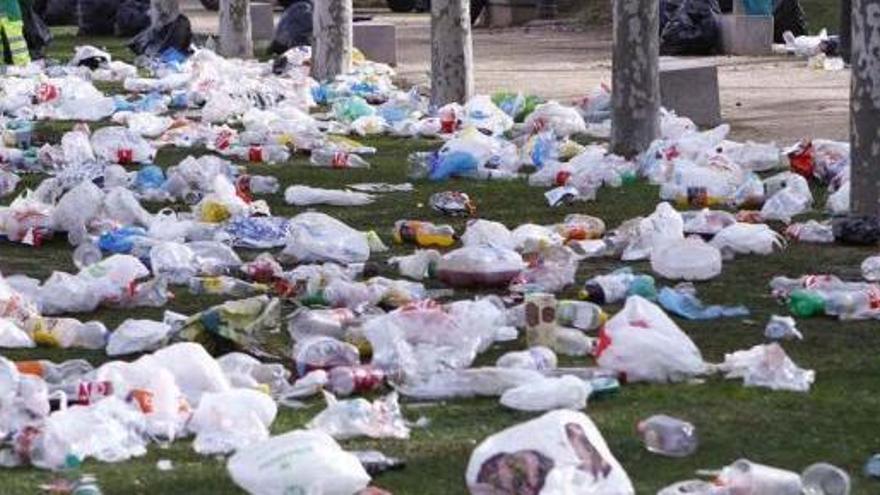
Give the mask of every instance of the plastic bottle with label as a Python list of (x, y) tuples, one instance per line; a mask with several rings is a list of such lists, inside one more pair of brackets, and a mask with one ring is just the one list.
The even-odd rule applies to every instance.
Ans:
[(654, 279), (649, 275), (635, 274), (628, 270), (624, 269), (605, 275), (595, 277), (587, 281), (582, 292), (582, 297), (599, 305), (612, 304), (621, 302), (631, 295), (639, 295), (650, 300), (656, 299), (657, 294)]
[(263, 145), (259, 146), (252, 146), (248, 147), (238, 146), (231, 147), (223, 153), (239, 160), (247, 161), (253, 163), (279, 163), (286, 162), (290, 157), (290, 152), (285, 146), (279, 145)]
[(328, 387), (336, 396), (348, 396), (357, 393), (366, 393), (375, 391), (382, 387), (385, 379), (385, 374), (382, 370), (366, 365), (360, 365), (358, 366), (340, 366), (331, 369), (328, 374)]
[(313, 150), (311, 155), (310, 162), (314, 167), (341, 169), (352, 168), (369, 168), (370, 164), (366, 160), (355, 154), (337, 150)]
[(607, 316), (599, 306), (590, 302), (584, 301), (562, 300), (557, 302), (557, 320), (560, 325), (569, 326), (585, 331), (598, 329), (605, 323)]
[(423, 247), (439, 247), (443, 248), (452, 246), (456, 240), (456, 236), (453, 227), (446, 225), (436, 225), (430, 222), (411, 220), (400, 220), (395, 223), (393, 234), (394, 241), (399, 244), (413, 244)]

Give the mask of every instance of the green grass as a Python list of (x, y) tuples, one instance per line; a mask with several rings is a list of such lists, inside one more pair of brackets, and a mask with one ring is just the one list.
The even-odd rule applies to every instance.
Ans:
[[(802, 394), (743, 388), (740, 382), (711, 378), (705, 384), (626, 385), (617, 396), (589, 403), (587, 411), (634, 482), (638, 494), (649, 494), (672, 482), (692, 477), (696, 469), (719, 467), (741, 457), (798, 471), (814, 462), (827, 461), (845, 468), (853, 477), (855, 494), (880, 493), (880, 483), (862, 477), (861, 466), (871, 453), (880, 451), (880, 430), (877, 426), (877, 412), (880, 408), (880, 358), (880, 335), (875, 322), (843, 323), (821, 318), (799, 321), (806, 340), (783, 346), (797, 364), (817, 370), (817, 382), (810, 393)], [(318, 208), (360, 229), (375, 229), (389, 242), (388, 232), (395, 219), (416, 218), (452, 223), (460, 230), (464, 221), (447, 219), (424, 206), (432, 192), (450, 189), (464, 190), (476, 201), (481, 216), (513, 227), (523, 222), (552, 223), (575, 211), (600, 216), (611, 228), (627, 218), (650, 213), (658, 200), (657, 189), (641, 183), (617, 189), (602, 189), (596, 202), (551, 209), (546, 206), (541, 188), (530, 188), (523, 182), (454, 181), (442, 183), (418, 183), (415, 192), (385, 195), (372, 206), (361, 208)], [(373, 483), (397, 494), (465, 494), (463, 476), (472, 449), (486, 436), (535, 416), (502, 409), (494, 399), (451, 401), (424, 406), (404, 405), (407, 416), (414, 420), (423, 415), (431, 421), (427, 428), (414, 430), (410, 441), (344, 441), (345, 448), (373, 447), (408, 460), (406, 469), (378, 476)], [(856, 279), (861, 259), (873, 253), (872, 249), (794, 245), (769, 257), (744, 257), (725, 263), (723, 276), (698, 286), (700, 296), (709, 303), (744, 304), (753, 311), (749, 319), (678, 323), (697, 344), (708, 361), (719, 362), (725, 353), (762, 343), (763, 326), (771, 314), (786, 312), (769, 296), (767, 283), (772, 276), (824, 272)], [(203, 494), (240, 493), (227, 476), (223, 459), (195, 455), (189, 441), (181, 440), (167, 448), (151, 445), (146, 457), (118, 464), (85, 463), (84, 471), (95, 473), (105, 494)], [(437, 142), (380, 138), (367, 141), (379, 149), (370, 170), (331, 171), (309, 168), (303, 155), (279, 166), (252, 165), (249, 172), (276, 175), (285, 187), (294, 183), (332, 187), (363, 181), (406, 181), (406, 156), (412, 151), (437, 147)], [(674, 460), (651, 455), (643, 449), (634, 431), (638, 420), (655, 413), (676, 415), (693, 422), (698, 428), (702, 446), (694, 457)], [(6, 243), (0, 245), (0, 270), (5, 274), (21, 273), (45, 279), (53, 270), (73, 270), (69, 247), (59, 238), (38, 249)], [(36, 493), (38, 485), (52, 479), (49, 473), (33, 469), (1, 469), (0, 494)], [(108, 360), (101, 352), (49, 349), (3, 352), (10, 359), (46, 358), (56, 360), (83, 357), (97, 364)], [(305, 411), (282, 410), (272, 429), (275, 434), (299, 428), (324, 406), (313, 400)], [(102, 319), (111, 329), (125, 318), (160, 318), (162, 309), (139, 309), (122, 311), (106, 310), (82, 317)], [(218, 302), (218, 298), (192, 297), (179, 288), (170, 309), (190, 314)], [(578, 270), (577, 283), (622, 264), (616, 261), (585, 261)], [(275, 214), (291, 216), (304, 210), (285, 205), (280, 194), (267, 198)], [(175, 164), (193, 150), (165, 150), (156, 159), (163, 166)], [(56, 140), (70, 123), (41, 124), (41, 138)], [(56, 58), (66, 59), (74, 40), (59, 36), (53, 49)], [(479, 360), (488, 364), (500, 353), (518, 346), (496, 347)], [(172, 459), (175, 470), (161, 473), (155, 467), (158, 459)], [(93, 40), (123, 56), (117, 40)], [(593, 362), (585, 359), (568, 362), (588, 366)], [(40, 177), (28, 177), (26, 183), (34, 185)], [(395, 247), (394, 254), (409, 250)], [(648, 270), (642, 262), (634, 267)]]
[(827, 28), (830, 33), (835, 34), (839, 33), (840, 5), (840, 0), (801, 0), (801, 4), (806, 14), (808, 25), (810, 32), (817, 33), (823, 28)]

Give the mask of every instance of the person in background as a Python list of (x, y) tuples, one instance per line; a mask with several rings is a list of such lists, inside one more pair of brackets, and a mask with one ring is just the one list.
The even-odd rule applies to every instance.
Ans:
[(22, 17), (22, 11), (18, 0), (0, 0), (0, 37), (2, 37), (3, 57), (3, 65), (9, 64), (21, 66), (26, 65), (31, 61), (27, 43), (24, 36), (24, 23)]

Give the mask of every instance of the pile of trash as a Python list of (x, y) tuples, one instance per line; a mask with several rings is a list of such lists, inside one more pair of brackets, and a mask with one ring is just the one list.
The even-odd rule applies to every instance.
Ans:
[[(38, 346), (101, 350), (114, 359), (96, 368), (86, 361), (0, 361), (0, 464), (58, 470), (88, 458), (115, 463), (144, 455), (149, 444), (188, 438), (199, 455), (227, 455), (231, 479), (250, 493), (368, 493), (375, 453), (346, 452), (337, 442), (353, 438), (406, 439), (426, 422), (407, 420), (399, 401), (494, 397), (506, 408), (547, 414), (488, 437), (474, 450), (465, 477), (471, 493), (635, 493), (631, 481), (588, 416), (576, 411), (632, 382), (697, 382), (716, 373), (749, 386), (808, 393), (817, 374), (799, 367), (776, 341), (733, 352), (720, 363), (707, 363), (698, 347), (669, 315), (691, 320), (747, 317), (748, 307), (704, 304), (692, 282), (713, 279), (736, 256), (771, 255), (791, 241), (833, 243), (838, 236), (827, 222), (791, 223), (815, 206), (810, 184), (821, 181), (834, 190), (826, 208), (844, 213), (849, 203), (848, 145), (808, 140), (784, 150), (771, 143), (728, 141), (729, 125), (701, 131), (688, 119), (664, 111), (661, 137), (632, 161), (610, 153), (605, 144), (580, 144), (579, 136), (607, 137), (610, 127), (610, 88), (601, 87), (573, 106), (508, 92), (432, 109), (420, 89), (397, 89), (391, 68), (355, 57), (353, 72), (321, 84), (309, 76), (309, 48), (293, 48), (269, 63), (225, 59), (206, 49), (147, 58), (137, 68), (93, 47), (80, 47), (66, 66), (37, 62), (7, 69), (0, 87), (0, 198), (0, 237), (37, 248), (58, 236), (69, 242), (76, 272), (54, 271), (45, 281), (13, 272), (0, 274), (0, 348), (32, 348)], [(601, 218), (574, 213), (554, 224), (509, 226), (483, 218), (470, 218), (464, 230), (411, 218), (363, 232), (328, 214), (308, 210), (291, 217), (273, 214), (268, 197), (280, 194), (289, 205), (366, 206), (384, 195), (404, 194), (424, 182), (453, 179), (521, 181), (546, 189), (548, 205), (594, 200), (599, 189), (645, 180), (660, 187), (657, 210), (610, 229)], [(253, 175), (240, 163), (286, 165), (293, 154), (308, 154), (310, 166), (345, 175), (344, 169), (369, 167), (374, 149), (355, 140), (373, 135), (436, 138), (438, 149), (409, 156), (411, 184), (352, 184), (340, 190), (281, 183), (271, 175)], [(810, 276), (771, 281), (773, 292), (800, 318), (824, 313), (846, 319), (876, 317), (876, 285)], [(101, 308), (163, 307), (182, 293), (222, 296), (223, 301), (187, 315), (166, 311), (161, 320), (127, 319), (110, 332), (101, 322), (76, 319)], [(673, 418), (656, 416), (639, 427), (649, 450), (680, 457), (697, 450), (692, 424)], [(327, 406), (300, 429), (272, 437), (269, 432), (280, 407), (298, 408), (320, 396)], [(653, 275), (622, 269), (577, 281), (578, 267), (595, 258), (648, 262)], [(430, 207), (449, 216), (475, 217), (476, 205), (466, 194), (450, 190), (431, 196)], [(34, 126), (57, 119), (77, 122), (55, 142), (35, 142)], [(770, 341), (802, 338), (792, 318), (773, 317), (766, 330)], [(500, 343), (523, 342), (527, 347), (499, 356), (494, 366), (475, 366), (478, 356)], [(191, 150), (192, 155), (165, 169), (155, 164), (157, 153), (167, 148)], [(738, 486), (738, 472), (765, 468), (737, 463), (720, 474), (715, 486)], [(594, 367), (560, 367), (560, 356), (596, 359)], [(93, 82), (114, 80), (126, 91), (107, 96)], [(880, 280), (880, 262), (865, 263), (866, 279)], [(399, 277), (381, 276), (374, 263), (386, 261)], [(35, 189), (20, 188), (23, 177), (42, 177)], [(206, 349), (235, 349), (215, 358)], [(578, 286), (581, 299), (562, 297)]]

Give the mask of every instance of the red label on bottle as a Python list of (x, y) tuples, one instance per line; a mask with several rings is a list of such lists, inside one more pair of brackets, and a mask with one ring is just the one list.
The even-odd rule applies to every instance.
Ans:
[(122, 148), (117, 150), (117, 162), (122, 165), (129, 164), (133, 163), (133, 149)]
[(38, 87), (36, 92), (37, 96), (37, 101), (41, 103), (49, 102), (58, 98), (60, 94), (60, 92), (57, 87), (51, 84), (47, 83), (41, 83)]
[(571, 172), (564, 170), (560, 171), (556, 174), (555, 181), (555, 185), (560, 186), (564, 186), (567, 182), (571, 176)]
[(262, 148), (258, 147), (251, 147), (248, 151), (248, 158), (250, 162), (263, 162), (263, 157)]
[(219, 131), (215, 138), (215, 148), (219, 150), (223, 150), (228, 148), (231, 144), (232, 132), (227, 129)]
[(384, 380), (384, 373), (380, 370), (369, 367), (356, 367), (351, 369), (353, 374), (354, 392), (359, 393), (374, 391), (380, 387)]
[(112, 382), (106, 381), (99, 381), (95, 382), (80, 382), (78, 386), (77, 402), (84, 405), (88, 405), (92, 404), (98, 399), (111, 396), (113, 392)]
[(343, 152), (335, 152), (331, 160), (331, 168), (347, 168), (348, 164), (348, 155)]

